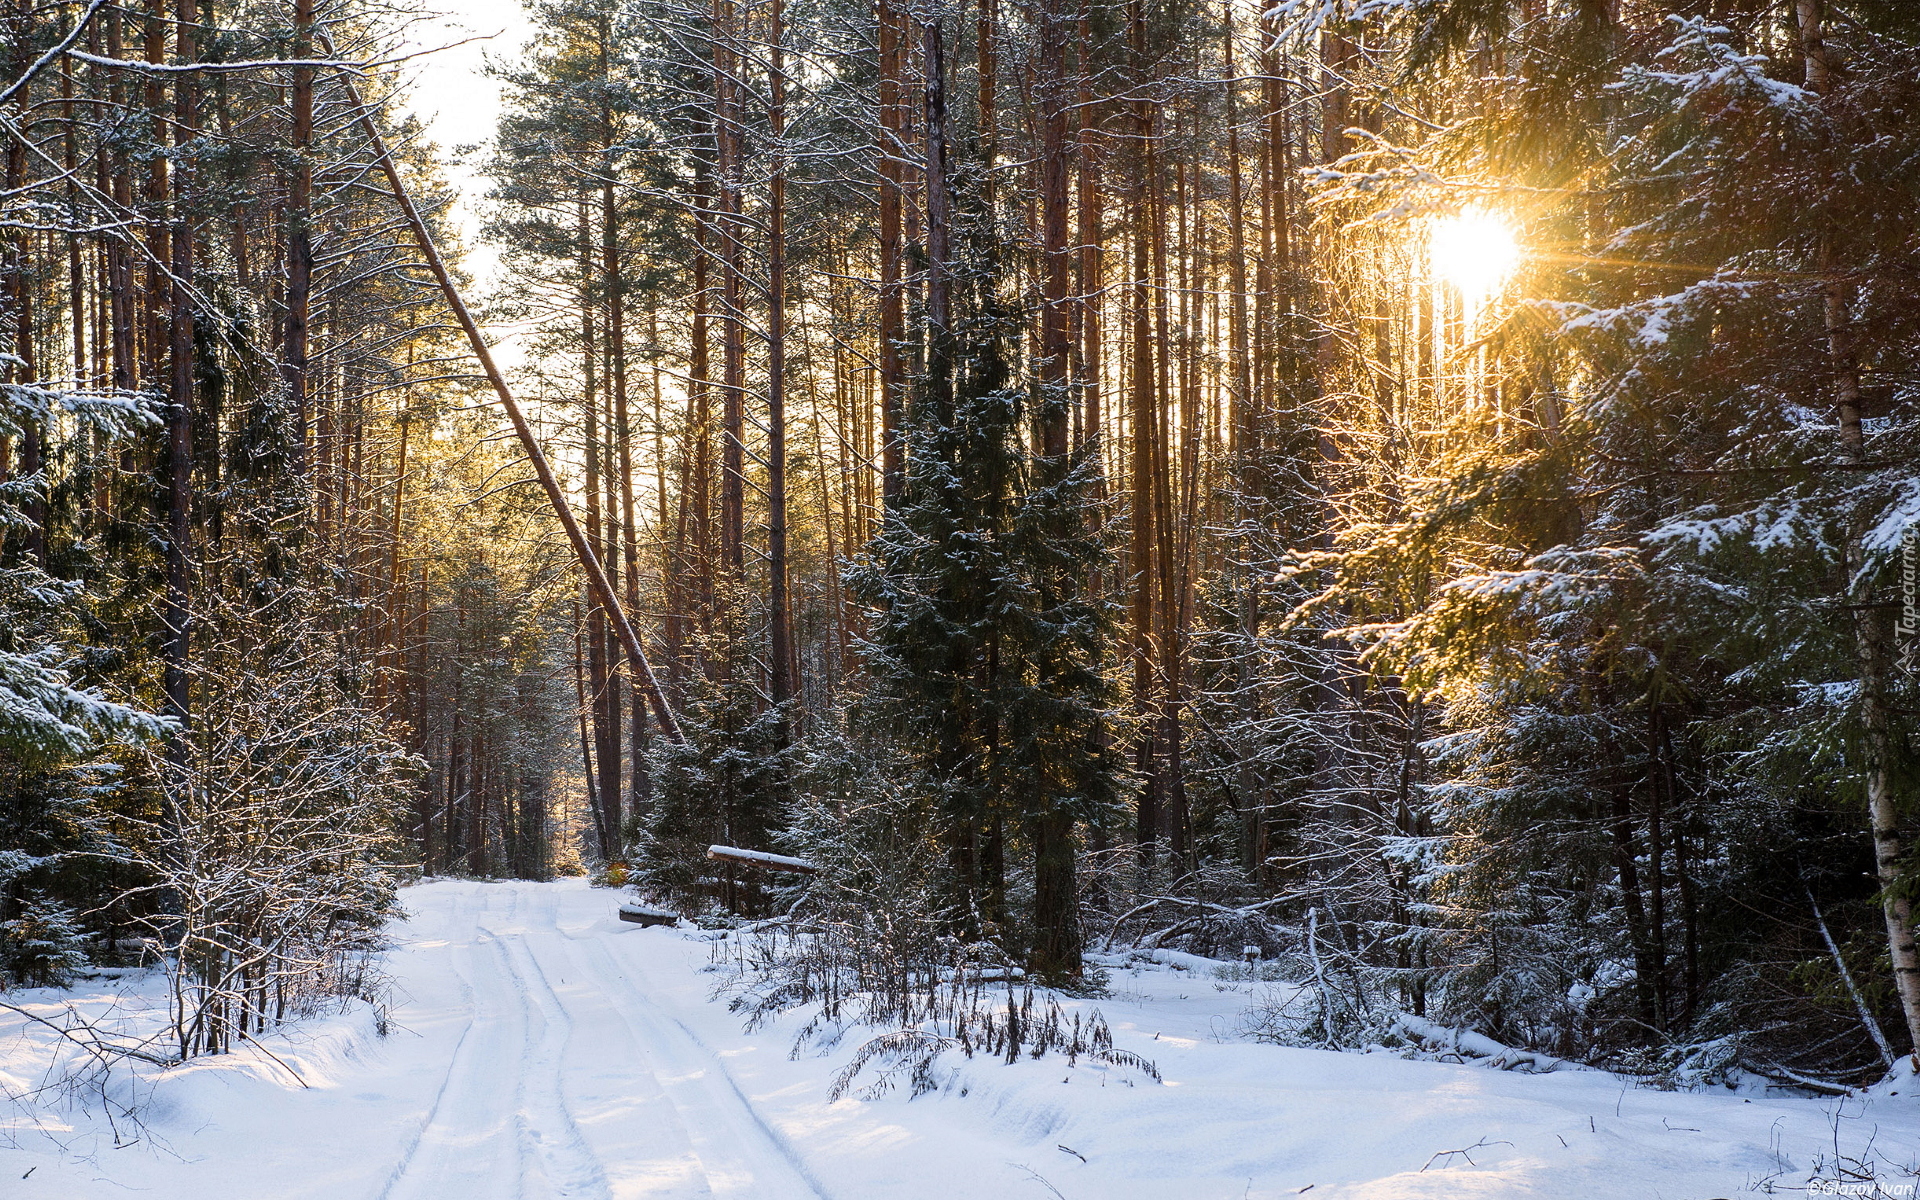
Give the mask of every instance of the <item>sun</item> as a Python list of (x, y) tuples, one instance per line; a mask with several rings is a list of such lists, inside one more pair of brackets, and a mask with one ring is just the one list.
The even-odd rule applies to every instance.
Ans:
[(1469, 208), (1453, 215), (1436, 219), (1429, 225), (1428, 242), (1431, 273), (1456, 287), (1469, 306), (1477, 307), (1496, 292), (1518, 263), (1521, 253), (1513, 227), (1499, 215)]

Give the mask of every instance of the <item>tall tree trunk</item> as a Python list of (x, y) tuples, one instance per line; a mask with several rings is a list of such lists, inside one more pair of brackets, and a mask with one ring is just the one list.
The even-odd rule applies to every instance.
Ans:
[(1039, 22), (1038, 76), (1035, 91), (1040, 127), (1041, 276), (1040, 353), (1035, 365), (1041, 385), (1041, 455), (1064, 466), (1068, 452), (1069, 406), (1068, 384), (1072, 353), (1069, 292), (1072, 264), (1067, 243), (1070, 215), (1068, 117), (1072, 99), (1066, 74), (1067, 25), (1069, 18), (1060, 0), (1046, 0), (1036, 15)]
[[(309, 343), (308, 327), (313, 260), (311, 242), (311, 151), (314, 123), (314, 69), (298, 66), (292, 70), (291, 113), (293, 166), (286, 211), (286, 310), (283, 333), (282, 378), (287, 391), (286, 402), (294, 425), (291, 433), (295, 475), (304, 476), (308, 467), (309, 414), (307, 391)], [(295, 58), (312, 58), (313, 48), (314, 0), (295, 0)]]
[(1149, 70), (1145, 10), (1141, 0), (1129, 4), (1130, 53), (1140, 94), (1133, 103), (1132, 121), (1138, 166), (1134, 189), (1131, 240), (1132, 244), (1130, 425), (1129, 515), (1131, 524), (1128, 567), (1132, 574), (1131, 625), (1134, 711), (1140, 719), (1134, 766), (1142, 781), (1136, 816), (1136, 836), (1144, 865), (1150, 865), (1163, 822), (1155, 713), (1155, 597), (1157, 589), (1157, 538), (1154, 472), (1157, 457), (1155, 444), (1159, 423), (1155, 394), (1157, 371), (1152, 321), (1155, 299), (1152, 277), (1152, 176), (1155, 170), (1153, 104), (1144, 92)]
[[(139, 305), (146, 318), (141, 331), (142, 383), (151, 387), (160, 384), (165, 341), (165, 324), (170, 287), (166, 275), (170, 256), (170, 229), (167, 215), (169, 198), (169, 155), (157, 154), (148, 157), (145, 188), (149, 217), (146, 224), (147, 246), (145, 278)], [(167, 0), (152, 0), (143, 22), (144, 55), (149, 63), (164, 64), (166, 59)], [(166, 123), (164, 75), (148, 72), (144, 89), (144, 108), (157, 129)]]
[[(1860, 713), (1866, 740), (1865, 778), (1869, 815), (1895, 988), (1907, 1026), (1914, 1069), (1920, 1072), (1920, 946), (1916, 945), (1913, 904), (1899, 887), (1907, 853), (1901, 837), (1898, 736), (1889, 700), (1889, 674), (1893, 657), (1889, 614), (1875, 604), (1862, 542), (1865, 522), (1855, 521), (1847, 538), (1844, 559), (1860, 684)], [(1823, 241), (1820, 266), (1827, 345), (1842, 452), (1849, 463), (1866, 462), (1860, 372), (1852, 314), (1855, 287), (1847, 265), (1839, 262), (1830, 233)], [(1825, 0), (1796, 0), (1808, 89), (1824, 98), (1830, 93), (1836, 72), (1824, 34)]]
[(1656, 955), (1649, 927), (1637, 863), (1638, 847), (1634, 833), (1630, 783), (1623, 781), (1611, 788), (1612, 810), (1609, 824), (1629, 940), (1635, 959), (1635, 991), (1641, 1023), (1652, 1033), (1661, 1030), (1661, 1020), (1653, 980), (1664, 971)]
[(1175, 863), (1183, 870), (1191, 870), (1188, 818), (1184, 788), (1179, 690), (1181, 641), (1180, 616), (1185, 588), (1177, 551), (1181, 530), (1175, 515), (1172, 469), (1172, 407), (1175, 394), (1174, 359), (1176, 348), (1171, 323), (1173, 277), (1169, 268), (1168, 230), (1169, 222), (1164, 172), (1158, 168), (1159, 134), (1157, 128), (1145, 144), (1148, 159), (1146, 216), (1152, 253), (1151, 293), (1154, 299), (1155, 342), (1158, 347), (1151, 471), (1157, 582), (1153, 617), (1158, 655), (1154, 670), (1158, 699), (1156, 720), (1160, 728), (1155, 769), (1158, 784), (1161, 830)]
[(948, 122), (946, 100), (943, 10), (929, 7), (921, 21), (921, 40), (924, 77), (923, 95), (925, 131), (924, 171), (926, 226), (926, 306), (929, 354), (927, 383), (934, 419), (944, 425), (951, 423), (953, 387), (951, 303), (952, 262), (952, 200), (948, 177)]
[(882, 497), (890, 505), (898, 499), (904, 482), (904, 447), (900, 439), (906, 375), (901, 354), (901, 340), (904, 336), (902, 211), (905, 195), (904, 159), (907, 152), (901, 86), (904, 74), (903, 19), (892, 0), (878, 0), (879, 73), (878, 86), (878, 153), (880, 181), (878, 191), (879, 285), (877, 327), (881, 419)]
[[(7, 381), (31, 386), (38, 382), (32, 281), (31, 232), (17, 228), (7, 238), (5, 273), (10, 321), (10, 350), (17, 361), (9, 361), (5, 369)], [(29, 557), (44, 568), (47, 558), (45, 486), (40, 486), (22, 504), (27, 524), (24, 541)], [(22, 421), (18, 474), (28, 479), (45, 469), (45, 429), (41, 421), (30, 416)], [(8, 21), (14, 45), (11, 67), (14, 79), (25, 76), (32, 31), (32, 19), (16, 8)], [(19, 195), (26, 183), (26, 149), (19, 136), (8, 139), (6, 182), (9, 195)], [(31, 88), (23, 86), (18, 94), (16, 119), (24, 125), (32, 104)]]
[[(105, 240), (106, 268), (113, 352), (111, 375), (112, 386), (126, 391), (139, 385), (138, 331), (136, 326), (134, 272), (125, 239), (111, 238)], [(125, 152), (117, 149), (102, 153), (102, 170), (109, 172), (107, 190), (119, 211), (128, 211), (133, 203), (132, 169)], [(126, 13), (116, 8), (103, 14), (106, 56), (119, 59), (126, 53), (123, 42)], [(110, 74), (108, 97), (110, 106), (118, 112), (127, 104), (127, 86), (120, 72)], [(131, 470), (129, 451), (122, 469)]]
[[(1069, 291), (1072, 263), (1067, 242), (1070, 216), (1068, 114), (1071, 99), (1065, 66), (1069, 16), (1065, 0), (1045, 0), (1038, 12), (1039, 55), (1035, 97), (1039, 108), (1042, 308), (1038, 372), (1041, 388), (1036, 482), (1043, 488), (1058, 485), (1070, 468), (1070, 373), (1072, 350)], [(1083, 969), (1076, 880), (1075, 820), (1059, 795), (1044, 791), (1031, 802), (1026, 829), (1033, 853), (1035, 947), (1030, 967), (1042, 977), (1076, 976)]]
[[(1078, 235), (1077, 294), (1074, 306), (1078, 352), (1077, 390), (1085, 438), (1100, 444), (1099, 456), (1104, 461), (1103, 418), (1101, 407), (1101, 339), (1102, 249), (1099, 147), (1091, 61), (1093, 39), (1090, 4), (1083, 0), (1078, 13), (1077, 84), (1077, 132), (1074, 149), (1077, 172), (1077, 209)], [(1095, 486), (1096, 497), (1105, 499), (1106, 471), (1100, 470)]]
[(704, 162), (696, 164), (695, 203), (696, 252), (694, 258), (689, 364), (688, 486), (682, 489), (681, 504), (683, 520), (690, 524), (694, 563), (693, 603), (695, 622), (700, 633), (711, 633), (715, 590), (715, 553), (713, 544), (712, 431), (711, 326), (712, 291), (711, 268), (716, 256), (715, 221), (710, 204), (707, 174)]
[(788, 583), (788, 533), (786, 387), (786, 183), (783, 139), (785, 135), (785, 67), (783, 59), (783, 10), (781, 0), (772, 0), (770, 43), (770, 106), (771, 152), (774, 158), (769, 185), (768, 233), (769, 279), (768, 310), (768, 546), (771, 698), (776, 705), (784, 705), (795, 694), (794, 663)]
[(744, 504), (746, 487), (744, 433), (745, 350), (744, 287), (746, 227), (743, 208), (744, 136), (739, 71), (742, 58), (735, 0), (713, 0), (713, 66), (720, 205), (716, 230), (720, 240), (722, 344), (722, 403), (720, 520), (721, 560), (726, 573), (728, 594), (721, 603), (729, 611), (735, 604), (744, 573)]
[(574, 654), (573, 658), (579, 743), (583, 778), (587, 793), (590, 820), (602, 861), (612, 861), (616, 853), (616, 843), (609, 831), (599, 785), (593, 738), (590, 725), (592, 707), (588, 696), (588, 674), (585, 663), (586, 621), (582, 605), (576, 601), (574, 612)]
[[(197, 85), (194, 74), (180, 74), (175, 85), (174, 144), (179, 160), (171, 176), (171, 271), (169, 317), (171, 366), (168, 423), (168, 512), (163, 621), (164, 686), (170, 714), (185, 723), (189, 712), (188, 662), (190, 653), (191, 529), (195, 403), (194, 315), (192, 293), (194, 274), (191, 180), (186, 153), (196, 135)], [(175, 16), (177, 56), (185, 64), (197, 60), (198, 0), (179, 0)]]
[[(581, 330), (584, 385), (582, 399), (586, 510), (585, 537), (604, 563), (607, 540), (603, 522), (610, 521), (613, 514), (603, 512), (603, 443), (600, 418), (601, 397), (597, 303), (593, 281), (596, 253), (591, 233), (588, 200), (579, 200), (576, 256), (581, 268)], [(620, 761), (621, 730), (615, 706), (609, 615), (599, 603), (588, 611), (588, 658), (596, 782), (602, 810), (604, 843), (610, 856), (618, 856), (622, 831)]]
[[(598, 19), (600, 57), (603, 176), (600, 191), (602, 272), (605, 297), (609, 379), (613, 397), (612, 420), (616, 458), (617, 494), (609, 496), (610, 517), (617, 499), (620, 545), (615, 547), (610, 536), (604, 560), (623, 560), (626, 609), (636, 618), (640, 610), (638, 521), (635, 497), (631, 415), (629, 409), (629, 368), (626, 339), (626, 281), (622, 256), (620, 211), (617, 202), (618, 140), (612, 107), (607, 98), (612, 86), (608, 51), (613, 39), (609, 16), (603, 12)], [(645, 764), (646, 706), (642, 688), (635, 682), (625, 690), (631, 701), (629, 721), (630, 765), (627, 818), (642, 816), (649, 802), (651, 778)], [(616, 694), (611, 717), (617, 722), (623, 709)]]
[[(1243, 567), (1237, 582), (1236, 616), (1243, 651), (1235, 670), (1236, 702), (1243, 728), (1253, 728), (1258, 718), (1257, 661), (1253, 648), (1260, 630), (1260, 571), (1256, 565), (1253, 500), (1259, 483), (1257, 466), (1259, 423), (1256, 419), (1255, 370), (1249, 302), (1248, 246), (1239, 117), (1240, 80), (1238, 75), (1236, 7), (1228, 3), (1222, 46), (1227, 77), (1229, 284), (1231, 293), (1229, 338), (1231, 358), (1230, 455), (1234, 474), (1232, 523), (1241, 533), (1238, 550)], [(1268, 872), (1264, 789), (1252, 746), (1236, 747), (1235, 799), (1242, 821), (1241, 847), (1243, 868), (1263, 882)]]

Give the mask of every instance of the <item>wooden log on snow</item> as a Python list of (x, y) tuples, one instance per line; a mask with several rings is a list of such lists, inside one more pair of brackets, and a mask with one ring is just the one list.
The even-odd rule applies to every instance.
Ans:
[(788, 872), (803, 874), (813, 874), (818, 872), (818, 867), (809, 861), (799, 858), (720, 845), (711, 845), (706, 853), (709, 859), (737, 864), (761, 870)]
[(678, 922), (678, 915), (672, 912), (632, 902), (624, 902), (619, 906), (618, 915), (620, 920), (640, 924), (643, 928), (658, 925), (672, 925)]

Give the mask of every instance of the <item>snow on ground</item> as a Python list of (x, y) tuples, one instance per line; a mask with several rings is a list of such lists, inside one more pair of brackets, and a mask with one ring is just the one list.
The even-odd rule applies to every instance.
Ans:
[[(573, 880), (547, 884), (438, 881), (405, 892), (412, 919), (397, 930), (392, 1032), (381, 1038), (368, 1011), (309, 1022), (254, 1049), (165, 1071), (143, 1068), (132, 1093), (145, 1101), (144, 1129), (123, 1149), (98, 1111), (19, 1109), (0, 1135), (0, 1197), (45, 1200), (152, 1197), (156, 1200), (510, 1200), (729, 1197), (756, 1200), (1256, 1200), (1295, 1195), (1372, 1200), (1500, 1197), (1695, 1200), (1779, 1191), (1820, 1193), (1841, 1175), (1837, 1159), (1874, 1163), (1883, 1195), (1912, 1195), (1920, 1163), (1920, 1092), (1849, 1100), (1650, 1092), (1596, 1071), (1529, 1076), (1477, 1067), (1279, 1047), (1236, 1040), (1254, 985), (1217, 979), (1208, 960), (1161, 953), (1146, 962), (1111, 959), (1110, 997), (1068, 1005), (1102, 1010), (1120, 1047), (1153, 1059), (1166, 1082), (1094, 1062), (946, 1060), (937, 1093), (827, 1102), (831, 1081), (865, 1035), (855, 1030), (833, 1051), (790, 1058), (798, 1014), (746, 1034), (725, 1005), (712, 1002), (711, 944), (697, 933), (618, 922), (618, 895)], [(158, 981), (149, 975), (5, 997), (52, 1018), (68, 1003), (96, 1013), (115, 1005), (130, 1030), (159, 1020)], [(13, 1095), (42, 1081), (51, 1031), (0, 1011), (0, 1085)]]

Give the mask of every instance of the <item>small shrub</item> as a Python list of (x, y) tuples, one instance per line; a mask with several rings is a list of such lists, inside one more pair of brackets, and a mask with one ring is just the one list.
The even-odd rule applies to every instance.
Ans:
[(23, 904), (21, 914), (0, 924), (0, 974), (16, 985), (64, 987), (71, 982), (74, 973), (87, 965), (90, 938), (68, 908), (34, 893)]

